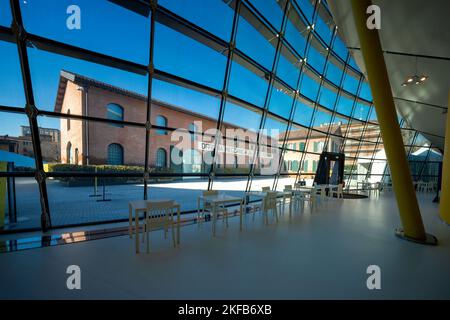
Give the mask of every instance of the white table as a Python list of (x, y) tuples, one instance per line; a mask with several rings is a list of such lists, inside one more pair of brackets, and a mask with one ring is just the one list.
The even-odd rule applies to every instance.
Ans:
[[(236, 203), (240, 203), (240, 230), (242, 230), (242, 221), (243, 209), (242, 211), (243, 200), (241, 197), (233, 196), (225, 194), (220, 194), (216, 195), (204, 196), (199, 196), (197, 203), (200, 208), (200, 202), (203, 201), (203, 205), (208, 204), (211, 206), (212, 210), (211, 214), (213, 218), (212, 225), (213, 232), (213, 236), (215, 236), (216, 227), (215, 227), (217, 216), (216, 212), (219, 205), (223, 204)], [(228, 227), (228, 221), (227, 224)]]
[[(139, 215), (142, 211), (144, 214), (144, 218), (146, 218), (147, 208), (147, 203), (154, 203), (166, 201), (172, 201), (165, 199), (158, 200), (137, 200), (129, 202), (129, 234), (132, 239), (132, 228), (133, 211), (135, 215), (135, 223), (136, 253), (139, 253), (139, 234), (140, 230), (139, 219)], [(181, 243), (180, 242), (180, 205), (174, 202), (173, 208), (177, 210), (177, 244)]]
[(309, 187), (303, 186), (292, 190), (292, 192), (294, 196), (300, 194), (303, 196), (307, 194), (310, 195), (314, 189), (313, 187)]
[[(278, 196), (284, 197), (283, 198), (283, 212), (285, 206), (286, 198), (293, 195), (294, 190), (290, 190), (292, 191), (270, 191), (272, 192), (276, 192), (278, 198)], [(263, 199), (267, 196), (267, 192), (263, 191), (249, 191), (251, 192), (246, 192), (246, 196), (251, 196)], [(292, 213), (292, 201), (291, 199), (289, 206), (289, 217), (291, 217)]]

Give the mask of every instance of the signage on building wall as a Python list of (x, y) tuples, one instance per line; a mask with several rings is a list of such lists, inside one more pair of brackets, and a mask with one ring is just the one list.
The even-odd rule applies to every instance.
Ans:
[[(253, 156), (255, 150), (251, 148), (243, 148), (231, 146), (227, 146), (219, 143), (217, 151), (220, 153), (225, 153), (244, 156)], [(197, 146), (199, 150), (206, 152), (213, 151), (214, 147), (214, 143), (210, 143), (199, 141), (198, 142)], [(267, 153), (260, 150), (259, 155), (260, 158), (272, 159), (273, 158), (272, 154)]]

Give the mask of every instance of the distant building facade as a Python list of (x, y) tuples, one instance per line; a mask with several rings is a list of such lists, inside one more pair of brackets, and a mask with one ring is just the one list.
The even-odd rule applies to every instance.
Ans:
[[(28, 126), (21, 126), (21, 136), (0, 136), (0, 150), (2, 150), (19, 154), (33, 158), (34, 156), (34, 152), (30, 127)], [(59, 129), (39, 127), (39, 131), (41, 143), (40, 145), (43, 158), (43, 161), (48, 162), (60, 162), (60, 133)]]
[(5, 136), (0, 136), (0, 150), (13, 153), (19, 153), (19, 142), (17, 138), (18, 137), (12, 137), (8, 135), (3, 135)]
[[(341, 126), (338, 124), (332, 124), (329, 126), (330, 134), (329, 139), (326, 139), (326, 134), (318, 131), (322, 128), (318, 127), (314, 127), (315, 130), (310, 130), (306, 128), (294, 130), (291, 131), (286, 138), (286, 151), (284, 156), (283, 171), (290, 173), (297, 173), (300, 169), (305, 178), (314, 175), (317, 169), (320, 156), (321, 153), (325, 151), (330, 152), (342, 152), (341, 148), (344, 138), (342, 137)], [(283, 135), (280, 140), (285, 137)], [(306, 152), (303, 154), (298, 152)]]

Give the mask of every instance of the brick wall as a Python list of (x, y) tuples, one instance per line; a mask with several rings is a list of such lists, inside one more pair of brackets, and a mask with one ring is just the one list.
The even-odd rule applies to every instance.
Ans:
[[(79, 149), (78, 164), (86, 164), (86, 154), (89, 150), (89, 164), (106, 164), (108, 156), (108, 146), (113, 143), (122, 145), (124, 153), (124, 165), (144, 165), (145, 128), (134, 126), (121, 126), (105, 123), (90, 121), (85, 125), (84, 121), (70, 120), (70, 130), (67, 129), (67, 120), (62, 118), (60, 127), (61, 131), (61, 163), (67, 163), (67, 144), (71, 144), (72, 163), (74, 163), (75, 148)], [(145, 123), (146, 119), (146, 100), (92, 86), (88, 90), (88, 116), (102, 118), (108, 118), (107, 105), (113, 103), (119, 105), (123, 108), (125, 121)], [(167, 120), (167, 127), (188, 129), (191, 123), (197, 122), (198, 130), (202, 132), (209, 129), (215, 129), (217, 125), (216, 120), (208, 118), (187, 110), (180, 110), (179, 107), (167, 105), (163, 103), (154, 102), (151, 111), (151, 122), (155, 125), (157, 116), (164, 116)], [(78, 90), (78, 85), (68, 80), (61, 111), (65, 114), (70, 109), (71, 114), (84, 115), (84, 91)], [(177, 142), (171, 140), (171, 132), (167, 131), (166, 135), (158, 134), (158, 130), (153, 129), (150, 136), (149, 167), (156, 166), (156, 153), (159, 148), (165, 149), (167, 156), (167, 166), (170, 166), (170, 156), (171, 146), (175, 146)], [(235, 159), (234, 155), (228, 155), (222, 163), (234, 165)], [(193, 144), (194, 149), (199, 149), (198, 142), (202, 137), (198, 136)], [(237, 156), (240, 162), (249, 161), (247, 156)], [(225, 124), (222, 130), (236, 127)], [(234, 145), (234, 140), (226, 142)], [(204, 152), (199, 151), (201, 158)], [(257, 136), (253, 132), (253, 137)]]

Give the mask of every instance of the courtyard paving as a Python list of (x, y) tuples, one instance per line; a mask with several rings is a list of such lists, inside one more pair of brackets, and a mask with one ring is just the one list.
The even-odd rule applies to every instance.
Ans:
[[(58, 226), (109, 221), (128, 218), (128, 201), (143, 199), (144, 184), (132, 184), (110, 185), (105, 187), (106, 198), (110, 201), (99, 201), (102, 197), (92, 197), (94, 190), (93, 186), (69, 187), (56, 180), (48, 180), (47, 186), (51, 216), (53, 226)], [(207, 179), (192, 179), (175, 182), (152, 184), (148, 186), (149, 199), (175, 199), (181, 206), (182, 211), (197, 210), (197, 199), (207, 187)], [(33, 178), (16, 178), (17, 210), (18, 223), (8, 227), (13, 229), (40, 227), (40, 214), (41, 210), (39, 198), (39, 192), (37, 184)], [(215, 180), (213, 188), (231, 195), (241, 196), (246, 186), (247, 178), (239, 179), (229, 179)], [(252, 190), (260, 190), (264, 186), (272, 186), (274, 178), (261, 178), (253, 180)], [(283, 189), (285, 184), (294, 184), (294, 178), (284, 178), (279, 180), (278, 189)], [(102, 194), (102, 186), (99, 182), (98, 193)]]

